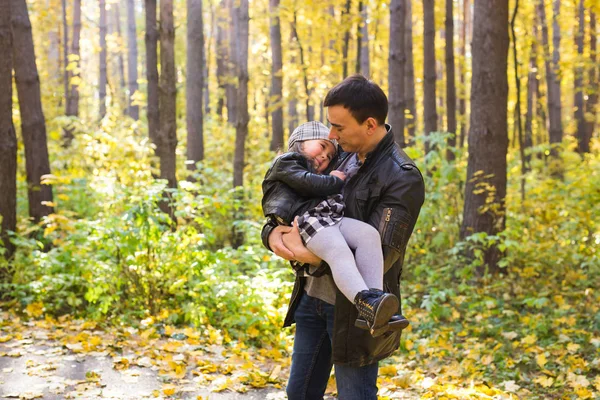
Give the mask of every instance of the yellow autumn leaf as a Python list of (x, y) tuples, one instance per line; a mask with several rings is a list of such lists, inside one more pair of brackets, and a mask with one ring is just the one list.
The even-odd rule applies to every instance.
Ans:
[(570, 371), (567, 375), (567, 380), (569, 383), (569, 385), (575, 389), (580, 388), (584, 388), (590, 385), (590, 383), (585, 376), (576, 374), (571, 372)]
[(580, 345), (575, 343), (569, 343), (567, 346), (567, 350), (571, 353), (575, 353), (580, 347)]
[(8, 335), (4, 336), (0, 336), (0, 343), (4, 343), (9, 341), (13, 338), (12, 337), (11, 335)]
[(176, 393), (176, 388), (175, 386), (171, 384), (167, 384), (162, 387), (162, 392), (167, 396), (171, 396)]
[(545, 354), (542, 353), (536, 356), (536, 362), (541, 368), (545, 368), (544, 367), (547, 362), (547, 360)]
[(388, 376), (395, 376), (397, 373), (397, 367), (393, 365), (387, 365), (379, 368), (379, 372), (381, 375)]
[(529, 335), (527, 336), (521, 340), (521, 343), (527, 345), (533, 345), (537, 340), (537, 336), (535, 335)]
[(40, 317), (43, 313), (44, 307), (43, 303), (39, 302), (35, 302), (30, 304), (26, 307), (25, 312), (30, 316), (36, 318)]
[(488, 354), (481, 359), (481, 363), (486, 366), (491, 364), (493, 360), (493, 355), (489, 354)]
[(597, 376), (594, 381), (594, 386), (598, 392), (599, 390), (600, 392), (600, 376)]
[(575, 391), (576, 394), (578, 399), (588, 399), (592, 398), (593, 394), (592, 392), (585, 388), (577, 388)]
[(546, 388), (547, 388), (553, 385), (554, 381), (554, 379), (550, 377), (544, 375), (534, 379), (534, 382)]

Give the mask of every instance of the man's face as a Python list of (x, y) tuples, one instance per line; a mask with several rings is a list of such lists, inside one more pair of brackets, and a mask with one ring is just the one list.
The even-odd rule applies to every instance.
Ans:
[(331, 125), (329, 136), (329, 138), (337, 140), (339, 145), (347, 152), (360, 152), (363, 147), (367, 144), (368, 135), (367, 134), (367, 123), (359, 124), (357, 121), (352, 115), (349, 110), (341, 105), (329, 106), (327, 110), (328, 116), (328, 120)]

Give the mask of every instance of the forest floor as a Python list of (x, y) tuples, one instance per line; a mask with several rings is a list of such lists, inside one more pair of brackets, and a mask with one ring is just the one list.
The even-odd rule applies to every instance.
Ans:
[[(290, 357), (279, 350), (256, 349), (242, 345), (223, 345), (216, 331), (207, 334), (189, 329), (172, 329), (167, 327), (159, 333), (155, 328), (140, 330), (129, 328), (107, 331), (92, 322), (64, 319), (60, 320), (44, 319), (25, 321), (10, 313), (4, 311), (0, 316), (0, 398), (43, 399), (83, 398), (88, 399), (129, 399), (160, 398), (228, 400), (234, 399), (261, 400), (286, 399), (284, 387), (289, 371)], [(403, 389), (394, 393), (394, 398), (420, 398), (416, 390)], [(335, 381), (332, 377), (326, 399), (335, 399)]]

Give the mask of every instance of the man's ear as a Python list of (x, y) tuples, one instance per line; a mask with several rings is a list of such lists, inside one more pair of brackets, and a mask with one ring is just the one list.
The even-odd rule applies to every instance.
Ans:
[(368, 117), (365, 121), (365, 123), (367, 127), (367, 134), (370, 135), (374, 134), (376, 129), (378, 125), (377, 121), (372, 117)]

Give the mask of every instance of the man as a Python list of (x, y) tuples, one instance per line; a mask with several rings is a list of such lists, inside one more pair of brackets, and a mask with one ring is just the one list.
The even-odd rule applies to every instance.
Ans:
[[(328, 92), (324, 102), (331, 127), (329, 138), (335, 139), (343, 150), (336, 169), (343, 171), (347, 176), (343, 192), (346, 205), (345, 216), (367, 222), (380, 231), (384, 261), (384, 290), (400, 297), (400, 280), (406, 246), (424, 200), (424, 182), (421, 174), (411, 159), (395, 144), (390, 126), (385, 124), (388, 108), (387, 98), (379, 86), (359, 74), (346, 79)], [(332, 365), (334, 365), (339, 398), (343, 400), (372, 400), (377, 398), (378, 361), (391, 355), (399, 347), (400, 331), (391, 331), (374, 339), (369, 332), (353, 326), (358, 315), (356, 309), (337, 289), (330, 275), (317, 273), (307, 276), (297, 275), (284, 327), (296, 322), (296, 329), (290, 377), (286, 391), (290, 400), (314, 400), (323, 398)], [(262, 231), (263, 243), (276, 254), (286, 259), (318, 266), (322, 261), (304, 247), (296, 227), (277, 226), (267, 222)]]

